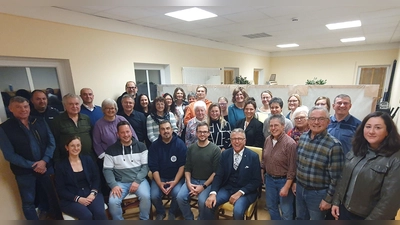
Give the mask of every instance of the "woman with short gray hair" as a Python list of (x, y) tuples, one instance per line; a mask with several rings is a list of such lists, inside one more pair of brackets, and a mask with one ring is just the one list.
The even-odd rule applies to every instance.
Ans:
[[(105, 156), (105, 151), (110, 145), (115, 143), (118, 139), (117, 134), (117, 124), (121, 121), (128, 121), (124, 117), (116, 114), (118, 110), (117, 103), (112, 99), (108, 98), (102, 101), (102, 110), (104, 115), (103, 118), (99, 119), (96, 123), (93, 130), (93, 144), (94, 150), (100, 160)], [(137, 136), (133, 128), (130, 126), (133, 136), (137, 140), (138, 140)]]

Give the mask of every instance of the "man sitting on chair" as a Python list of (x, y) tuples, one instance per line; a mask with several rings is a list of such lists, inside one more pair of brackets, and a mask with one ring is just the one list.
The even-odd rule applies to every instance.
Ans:
[[(240, 128), (236, 128), (231, 133), (230, 139), (233, 147), (222, 152), (218, 169), (213, 181), (210, 194), (206, 201), (206, 210), (212, 211), (206, 215), (214, 215), (219, 206), (229, 201), (229, 203), (234, 204), (233, 215), (234, 220), (243, 220), (245, 211), (252, 203), (256, 201), (258, 193), (257, 190), (260, 186), (262, 181), (260, 169), (260, 162), (258, 154), (249, 149), (245, 148), (246, 138), (244, 130)], [(211, 220), (215, 217), (205, 218), (206, 219)]]

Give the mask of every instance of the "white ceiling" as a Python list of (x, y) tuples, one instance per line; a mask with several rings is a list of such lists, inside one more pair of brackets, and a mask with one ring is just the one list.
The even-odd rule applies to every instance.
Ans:
[[(215, 13), (218, 17), (198, 21), (188, 22), (169, 17), (163, 14), (191, 7), (189, 6), (155, 6), (150, 4), (146, 6), (126, 5), (126, 1), (113, 0), (109, 5), (85, 6), (72, 6), (63, 4), (71, 1), (57, 1), (48, 6), (39, 6), (47, 9), (46, 13), (52, 10), (62, 10), (64, 14), (78, 15), (77, 13), (99, 19), (113, 20), (122, 23), (141, 27), (148, 30), (172, 33), (176, 42), (187, 43), (188, 37), (193, 45), (197, 40), (201, 40), (219, 45), (238, 47), (242, 49), (254, 50), (269, 53), (276, 53), (283, 51), (305, 50), (335, 48), (346, 46), (381, 45), (400, 43), (400, 1), (382, 0), (372, 5), (360, 4), (366, 1), (350, 0), (352, 5), (335, 4), (325, 5), (318, 1), (307, 1), (316, 3), (296, 7), (297, 1), (276, 1), (264, 0), (261, 6), (250, 5), (236, 4), (220, 6), (196, 6), (200, 8)], [(324, 24), (341, 22), (361, 19), (362, 27), (329, 31)], [(16, 13), (15, 6), (10, 11), (3, 7), (0, 11), (7, 13), (33, 17), (34, 13), (25, 7), (31, 7), (37, 10), (38, 6), (25, 6), (24, 10)], [(345, 43), (340, 43), (341, 38), (359, 37), (364, 35), (367, 39), (363, 42)], [(251, 39), (242, 36), (257, 33), (268, 33), (270, 37)], [(276, 47), (277, 44), (286, 44), (289, 43), (297, 43), (300, 47), (284, 49)], [(74, 25), (89, 26), (85, 19)], [(58, 22), (54, 16), (46, 19)], [(164, 39), (164, 35), (155, 36), (155, 38)], [(102, 28), (101, 22), (95, 28)], [(144, 31), (138, 35), (147, 36)], [(265, 3), (274, 2), (269, 6)], [(299, 21), (293, 22), (293, 17)], [(124, 26), (128, 30), (131, 26)], [(103, 30), (107, 30), (105, 24)], [(40, 18), (44, 18), (42, 14)]]

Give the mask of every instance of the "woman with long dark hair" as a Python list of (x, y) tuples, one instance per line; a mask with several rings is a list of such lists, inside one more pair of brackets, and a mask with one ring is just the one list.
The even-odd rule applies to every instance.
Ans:
[(400, 196), (400, 150), (400, 137), (395, 124), (388, 113), (377, 111), (366, 116), (356, 131), (352, 144), (352, 150), (346, 156), (346, 161), (343, 169), (342, 174), (335, 191), (331, 213), (336, 219), (353, 220), (389, 220), (394, 219), (399, 208)]

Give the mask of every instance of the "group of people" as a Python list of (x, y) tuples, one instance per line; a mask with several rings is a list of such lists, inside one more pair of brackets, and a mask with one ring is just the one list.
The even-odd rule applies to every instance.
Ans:
[[(60, 208), (63, 212), (79, 219), (107, 219), (103, 202), (107, 202), (112, 219), (123, 220), (121, 202), (130, 193), (136, 194), (140, 201), (140, 220), (148, 220), (152, 204), (156, 209), (155, 219), (162, 220), (167, 216), (162, 200), (164, 196), (172, 196), (167, 218), (173, 220), (180, 214), (187, 220), (194, 220), (190, 202), (192, 197), (197, 196), (200, 220), (214, 219), (216, 209), (227, 201), (234, 205), (234, 219), (243, 219), (245, 210), (257, 199), (259, 187), (264, 183), (266, 192), (266, 206), (273, 220), (286, 219), (324, 219), (330, 216), (335, 219), (394, 219), (399, 207), (399, 195), (388, 195), (399, 191), (397, 173), (400, 169), (400, 138), (394, 123), (388, 113), (374, 112), (365, 117), (362, 122), (350, 114), (351, 97), (343, 93), (335, 97), (332, 106), (335, 113), (330, 117), (330, 99), (322, 96), (316, 99), (315, 104), (309, 109), (301, 103), (301, 97), (297, 94), (290, 95), (287, 101), (289, 112), (286, 116), (282, 115), (283, 100), (266, 90), (261, 93), (262, 107), (257, 107), (255, 99), (249, 96), (243, 87), (235, 88), (232, 94), (232, 104), (228, 106), (228, 99), (221, 96), (215, 104), (207, 99), (207, 88), (203, 85), (197, 86), (195, 94), (186, 92), (178, 86), (173, 94), (165, 93), (151, 101), (146, 94), (137, 95), (137, 87), (134, 81), (128, 81), (125, 86), (125, 92), (115, 100), (108, 98), (99, 106), (95, 105), (93, 91), (89, 88), (82, 88), (79, 95), (65, 94), (62, 100), (65, 111), (61, 112), (49, 106), (46, 92), (39, 90), (32, 91), (30, 100), (18, 95), (10, 99), (9, 109), (12, 114), (10, 118), (0, 125), (0, 147), (15, 176), (21, 197), (23, 211), (26, 219), (39, 219), (36, 208), (43, 212), (56, 213), (51, 211), (58, 195)], [(259, 147), (263, 149), (261, 162), (258, 155), (245, 146)], [(52, 191), (50, 174), (54, 174), (57, 194)]]

